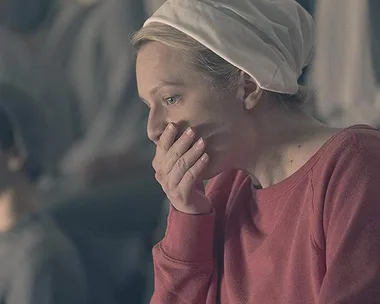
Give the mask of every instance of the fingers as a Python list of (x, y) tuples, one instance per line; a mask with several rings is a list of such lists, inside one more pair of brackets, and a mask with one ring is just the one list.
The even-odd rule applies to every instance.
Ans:
[(152, 164), (155, 171), (161, 171), (159, 167), (162, 167), (162, 163), (165, 162), (166, 158), (167, 151), (169, 150), (175, 141), (178, 131), (177, 127), (173, 124), (169, 123), (162, 134), (156, 148), (156, 154), (153, 160)]
[(156, 172), (156, 178), (157, 180), (175, 208), (180, 211), (191, 214), (201, 214), (209, 212), (211, 206), (207, 198), (201, 190), (197, 188), (197, 184), (201, 179), (202, 174), (209, 162), (209, 156), (205, 153), (206, 143), (201, 137), (195, 144), (195, 132), (190, 128), (177, 140), (175, 140), (177, 136), (177, 130), (168, 126), (164, 133), (161, 136), (160, 141), (157, 145), (156, 155), (153, 162), (153, 166)]
[(173, 167), (184, 154), (189, 150), (195, 139), (195, 132), (190, 128), (188, 128), (182, 135), (172, 146), (167, 153), (166, 164), (169, 170), (168, 172), (172, 170)]
[(200, 181), (201, 176), (207, 165), (209, 161), (209, 157), (208, 154), (204, 153), (203, 154), (195, 163), (189, 170), (187, 170), (182, 179), (178, 185), (178, 189), (182, 192), (185, 193), (189, 193), (196, 183)]
[(169, 123), (164, 131), (161, 136), (158, 144), (159, 148), (166, 152), (168, 151), (173, 144), (178, 131), (176, 126), (174, 124), (170, 123)]
[(174, 163), (170, 172), (170, 183), (174, 185), (179, 184), (188, 170), (193, 167), (200, 157), (201, 157), (205, 150), (206, 144), (204, 140), (201, 137), (188, 151), (178, 158)]
[(153, 166), (156, 171), (160, 171), (162, 175), (170, 172), (175, 164), (181, 156), (187, 152), (193, 143), (195, 138), (195, 132), (189, 127), (181, 136), (169, 149), (165, 150), (161, 148), (163, 146), (170, 142), (169, 135), (165, 134), (165, 136), (163, 139), (164, 143), (161, 143), (159, 148), (157, 150), (156, 155)]

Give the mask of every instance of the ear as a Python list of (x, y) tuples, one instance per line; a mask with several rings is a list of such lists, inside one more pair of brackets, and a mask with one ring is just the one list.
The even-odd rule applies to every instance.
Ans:
[(245, 108), (247, 111), (251, 110), (257, 105), (261, 98), (263, 91), (256, 83), (254, 79), (244, 71), (241, 71), (239, 77), (238, 85), (239, 89), (239, 96), (242, 100)]

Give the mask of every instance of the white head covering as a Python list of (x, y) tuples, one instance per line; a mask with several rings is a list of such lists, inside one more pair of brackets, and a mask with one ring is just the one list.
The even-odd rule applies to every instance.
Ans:
[(312, 17), (294, 0), (169, 0), (146, 21), (144, 25), (154, 22), (166, 24), (175, 28), (195, 39), (224, 59), (249, 74), (261, 88), (270, 91), (288, 94), (295, 94), (299, 87), (297, 81), (304, 67), (309, 63), (312, 53), (314, 42), (314, 23)]

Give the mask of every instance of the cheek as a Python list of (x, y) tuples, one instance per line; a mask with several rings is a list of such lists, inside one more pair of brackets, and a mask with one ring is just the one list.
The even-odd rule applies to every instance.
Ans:
[(224, 125), (221, 121), (221, 117), (215, 113), (209, 112), (203, 109), (198, 110), (200, 111), (187, 110), (181, 113), (177, 113), (177, 115), (169, 115), (170, 121), (175, 122), (179, 129), (179, 136), (189, 127), (193, 128), (197, 135), (197, 138), (202, 137), (206, 138), (213, 134), (216, 130), (220, 128), (220, 125)]
[(229, 155), (234, 153), (233, 148), (237, 146), (239, 139), (239, 134), (241, 131), (240, 123), (241, 125), (242, 118), (238, 112), (230, 111), (225, 111), (225, 109), (221, 109), (221, 111), (215, 112), (212, 115), (210, 120), (206, 123), (202, 125), (202, 135), (206, 138), (207, 142), (207, 150), (214, 159), (220, 159), (229, 158)]
[(174, 107), (168, 111), (168, 117), (170, 121), (176, 123), (178, 126), (181, 134), (189, 127), (193, 127), (198, 136), (196, 137), (203, 137), (211, 144), (217, 144), (217, 141), (223, 141), (223, 138), (228, 139), (236, 129), (237, 124), (241, 118), (241, 111), (237, 105), (232, 101), (226, 98), (224, 99), (216, 99), (209, 92), (205, 92), (200, 99), (198, 93), (197, 96), (190, 96), (185, 100), (184, 104), (178, 107)]

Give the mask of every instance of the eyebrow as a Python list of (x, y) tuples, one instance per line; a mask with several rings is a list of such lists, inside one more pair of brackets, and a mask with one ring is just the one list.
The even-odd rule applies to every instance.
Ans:
[[(149, 93), (150, 95), (154, 95), (155, 94), (161, 89), (166, 86), (172, 86), (183, 87), (184, 85), (184, 83), (179, 81), (163, 81), (161, 82), (150, 90)], [(145, 103), (149, 106), (149, 103), (143, 98), (139, 95), (139, 98)]]
[(156, 86), (150, 90), (149, 94), (152, 95), (156, 94), (158, 91), (164, 87), (169, 86), (184, 86), (184, 83), (179, 81), (164, 81), (162, 82), (161, 82)]

